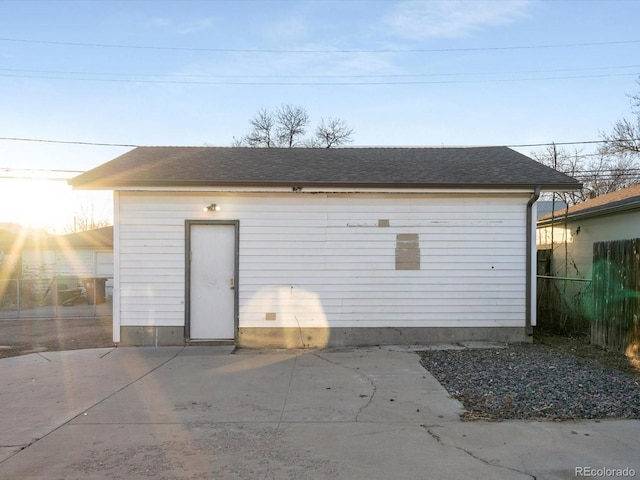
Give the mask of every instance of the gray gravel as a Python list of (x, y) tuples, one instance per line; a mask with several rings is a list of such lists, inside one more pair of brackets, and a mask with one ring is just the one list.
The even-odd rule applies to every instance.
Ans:
[(554, 419), (558, 420), (577, 419), (640, 418), (640, 385), (632, 377), (617, 370), (604, 367), (594, 361), (583, 359), (539, 345), (521, 344), (499, 349), (440, 350), (420, 352), (421, 364), (436, 377), (452, 396), (461, 401), (465, 408), (464, 418), (469, 420), (478, 419), (498, 420), (509, 419)]

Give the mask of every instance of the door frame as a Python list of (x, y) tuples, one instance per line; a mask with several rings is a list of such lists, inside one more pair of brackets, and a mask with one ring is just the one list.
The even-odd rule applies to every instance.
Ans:
[(235, 280), (234, 297), (234, 341), (238, 341), (239, 307), (239, 241), (239, 220), (185, 220), (185, 331), (184, 335), (187, 342), (191, 339), (190, 329), (191, 327), (191, 299), (190, 295), (191, 289), (191, 263), (190, 259), (191, 249), (191, 226), (196, 225), (215, 226), (226, 225), (230, 225), (234, 227), (235, 242), (234, 263), (234, 276)]

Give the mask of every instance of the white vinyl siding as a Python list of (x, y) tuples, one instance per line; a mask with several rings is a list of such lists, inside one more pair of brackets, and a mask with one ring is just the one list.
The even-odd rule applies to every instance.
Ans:
[[(120, 191), (118, 205), (119, 231), (116, 246), (119, 257), (120, 320), (122, 325), (184, 326), (185, 264), (185, 219), (240, 220), (240, 259), (238, 285), (240, 327), (360, 327), (524, 326), (525, 310), (526, 211), (527, 195), (514, 196), (479, 194), (475, 195), (315, 194), (249, 194), (133, 192)], [(419, 235), (420, 270), (396, 270), (397, 234)], [(222, 206), (219, 212), (202, 212), (202, 208), (212, 202)]]
[[(559, 220), (554, 227), (549, 226), (538, 228), (538, 248), (551, 248), (551, 229), (553, 228), (554, 243), (553, 248), (553, 263), (555, 267), (552, 274), (559, 276), (568, 276), (572, 278), (591, 278), (593, 254), (593, 244), (597, 242), (640, 238), (640, 210), (631, 211), (576, 219), (572, 218), (566, 223)], [(567, 243), (565, 245), (565, 235)]]
[(92, 249), (71, 249), (65, 250), (25, 250), (22, 254), (23, 276), (27, 278), (37, 277), (42, 278), (65, 277), (80, 278), (111, 277), (113, 273), (113, 252), (97, 252)]
[(107, 252), (96, 252), (96, 277), (107, 278), (113, 277), (113, 251)]

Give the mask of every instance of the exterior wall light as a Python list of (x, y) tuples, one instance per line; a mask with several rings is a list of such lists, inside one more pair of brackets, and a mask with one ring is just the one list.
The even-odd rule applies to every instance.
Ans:
[(214, 203), (213, 204), (203, 207), (203, 211), (208, 212), (215, 212), (220, 211), (220, 206)]

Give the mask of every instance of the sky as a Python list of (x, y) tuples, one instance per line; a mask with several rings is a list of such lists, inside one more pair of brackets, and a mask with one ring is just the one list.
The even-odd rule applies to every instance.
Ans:
[[(355, 130), (353, 146), (420, 146), (509, 145), (526, 154), (542, 149), (523, 145), (597, 141), (620, 117), (632, 118), (629, 95), (640, 93), (640, 34), (637, 27), (640, 7), (638, 0), (398, 0), (0, 0), (0, 222), (15, 222), (63, 234), (75, 216), (91, 211), (99, 218), (110, 217), (112, 192), (72, 192), (63, 179), (111, 160), (138, 145), (228, 146), (248, 131), (250, 118), (261, 108), (274, 109), (285, 104), (304, 106), (310, 116), (312, 130), (322, 119), (341, 118)], [(591, 150), (591, 143), (574, 146)]]

